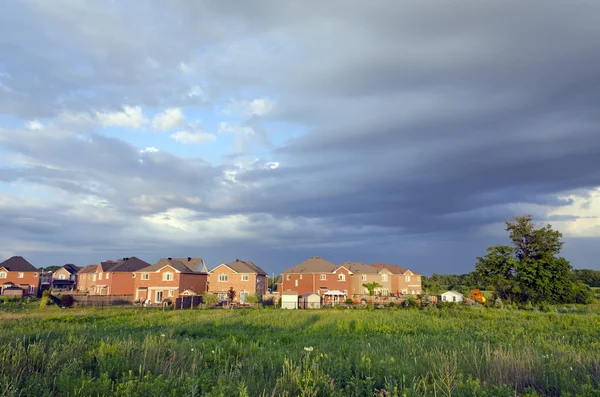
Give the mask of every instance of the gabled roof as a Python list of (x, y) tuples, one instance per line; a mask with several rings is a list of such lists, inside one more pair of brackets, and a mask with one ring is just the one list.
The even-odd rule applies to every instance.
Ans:
[(335, 271), (337, 266), (330, 262), (318, 256), (314, 256), (291, 268), (286, 269), (283, 273), (331, 273)]
[(233, 270), (238, 273), (252, 273), (266, 276), (267, 274), (265, 271), (250, 261), (236, 259), (235, 261), (225, 265)]
[[(82, 268), (73, 264), (66, 264), (61, 268), (64, 269), (71, 274), (75, 274), (79, 272), (81, 269)], [(60, 270), (59, 268), (57, 271)]]
[(38, 272), (38, 269), (36, 268), (30, 263), (21, 256), (14, 256), (0, 263), (0, 268), (4, 268), (9, 271), (14, 272)]
[(129, 257), (113, 261), (111, 260), (102, 262), (100, 264), (103, 272), (135, 272), (146, 267), (150, 266), (150, 264), (136, 257)]
[(89, 265), (82, 268), (78, 271), (78, 274), (91, 273), (95, 273), (97, 269), (98, 265), (96, 264), (92, 264), (94, 265)]
[(361, 263), (357, 262), (345, 262), (340, 265), (340, 267), (344, 267), (352, 273), (355, 274), (376, 274), (380, 271), (377, 268), (371, 267)]
[[(383, 269), (383, 268), (387, 269), (393, 274), (404, 274), (409, 270), (395, 265), (390, 264), (376, 263), (375, 263), (368, 265), (377, 268)], [(414, 273), (412, 274), (416, 274), (418, 273)]]
[(166, 266), (170, 266), (176, 270), (182, 273), (189, 273), (204, 274), (208, 273), (206, 266), (202, 258), (193, 258), (189, 257), (187, 258), (162, 258), (155, 264), (136, 271), (139, 272), (154, 272), (160, 270)]

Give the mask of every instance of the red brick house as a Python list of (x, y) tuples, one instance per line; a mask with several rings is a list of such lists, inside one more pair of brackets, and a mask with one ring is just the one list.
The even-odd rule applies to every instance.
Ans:
[(39, 270), (21, 256), (14, 256), (0, 263), (0, 295), (23, 296), (37, 296), (39, 288)]
[(87, 292), (91, 295), (134, 295), (135, 272), (150, 266), (150, 264), (136, 257), (129, 257), (113, 261), (113, 260), (104, 261), (99, 264), (86, 266), (77, 273), (77, 291)]
[(222, 264), (216, 267), (209, 272), (209, 292), (217, 294), (221, 300), (227, 300), (227, 292), (231, 287), (237, 293), (233, 302), (245, 303), (248, 296), (253, 295), (261, 296), (267, 293), (267, 273), (252, 262), (236, 259), (236, 261), (226, 264)]
[(152, 304), (160, 303), (166, 300), (171, 300), (172, 304), (180, 296), (185, 296), (202, 295), (207, 289), (208, 270), (202, 258), (162, 258), (154, 265), (143, 268), (135, 272), (134, 283), (135, 291), (134, 300), (145, 301), (149, 299)]
[(75, 289), (77, 285), (77, 275), (81, 268), (75, 265), (71, 264), (67, 264), (52, 273), (51, 286), (53, 290), (69, 291)]
[(316, 256), (310, 258), (299, 264), (283, 271), (282, 278), (281, 292), (286, 292), (293, 291), (301, 295), (308, 293), (315, 293), (322, 296), (329, 291), (340, 291), (344, 293), (348, 296), (352, 293), (352, 272), (343, 265), (338, 266), (320, 257)]

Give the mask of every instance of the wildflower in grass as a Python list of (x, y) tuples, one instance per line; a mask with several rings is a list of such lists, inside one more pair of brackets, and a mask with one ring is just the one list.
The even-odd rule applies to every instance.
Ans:
[(304, 351), (311, 352), (313, 351), (313, 347), (304, 347)]

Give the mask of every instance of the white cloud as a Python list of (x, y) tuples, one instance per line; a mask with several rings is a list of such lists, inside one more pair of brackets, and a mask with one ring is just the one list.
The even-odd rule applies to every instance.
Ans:
[(221, 122), (219, 125), (219, 134), (226, 134), (243, 135), (247, 136), (254, 135), (254, 130), (252, 127), (244, 126), (237, 124), (231, 124), (227, 122)]
[(241, 115), (245, 117), (258, 116), (266, 115), (273, 110), (274, 106), (274, 102), (267, 98), (258, 98), (251, 101), (243, 100), (239, 101), (235, 100), (231, 100), (225, 107), (222, 111), (224, 114), (231, 115)]
[(141, 150), (140, 151), (141, 154), (148, 153), (155, 153), (159, 151), (157, 148), (151, 146)]
[(87, 112), (78, 112), (62, 111), (58, 116), (56, 120), (57, 123), (75, 126), (84, 126), (93, 124), (95, 121), (91, 114)]
[(192, 86), (187, 94), (189, 98), (193, 98), (197, 97), (204, 101), (208, 99), (205, 92), (202, 88), (202, 87), (198, 85), (193, 85), (195, 86)]
[(123, 106), (123, 111), (111, 112), (96, 112), (97, 119), (104, 127), (117, 126), (135, 128), (139, 128), (149, 120), (144, 115), (140, 106)]
[(273, 170), (279, 167), (279, 162), (266, 162), (264, 166), (265, 169)]
[(550, 215), (559, 216), (575, 216), (575, 219), (564, 221), (555, 221), (551, 222), (554, 227), (562, 232), (567, 236), (578, 237), (600, 237), (600, 188), (597, 188), (586, 197), (571, 195), (564, 197), (560, 197), (566, 202), (570, 201), (571, 204), (554, 209), (550, 211)]
[(26, 124), (26, 128), (30, 130), (40, 130), (44, 128), (44, 126), (40, 121), (36, 119), (37, 120), (28, 121)]
[(192, 68), (188, 64), (184, 62), (180, 62), (179, 66), (178, 64), (178, 69), (183, 73), (187, 74), (192, 72)]
[(169, 108), (164, 111), (158, 114), (153, 118), (152, 125), (153, 129), (157, 130), (162, 131), (168, 130), (179, 126), (185, 121), (185, 117), (182, 113), (180, 108)]
[(196, 132), (180, 131), (173, 134), (171, 134), (171, 138), (180, 143), (185, 144), (198, 144), (216, 140), (216, 136), (214, 135), (203, 132)]

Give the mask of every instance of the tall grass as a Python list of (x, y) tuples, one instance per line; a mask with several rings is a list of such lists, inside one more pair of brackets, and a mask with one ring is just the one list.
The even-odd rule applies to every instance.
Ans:
[(324, 311), (228, 310), (165, 311), (138, 309), (112, 309), (32, 310), (28, 313), (0, 313), (0, 396), (15, 396), (268, 396), (512, 396), (516, 395), (591, 396), (600, 394), (600, 316), (596, 313), (536, 312), (456, 308), (440, 310), (328, 310)]

